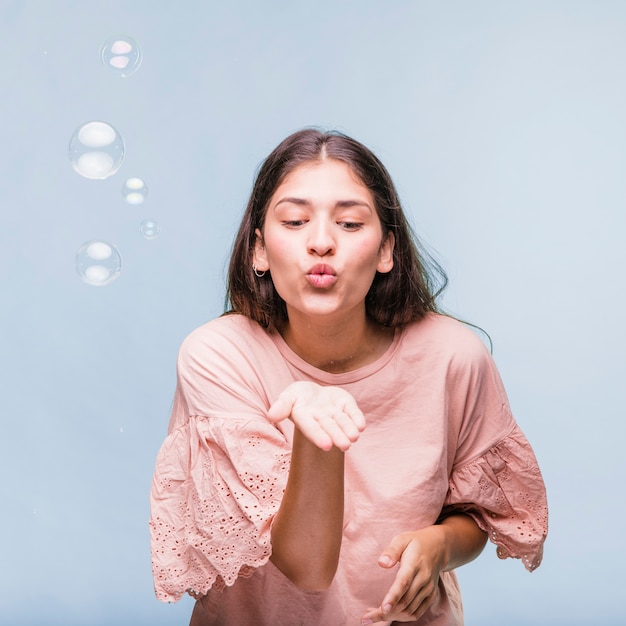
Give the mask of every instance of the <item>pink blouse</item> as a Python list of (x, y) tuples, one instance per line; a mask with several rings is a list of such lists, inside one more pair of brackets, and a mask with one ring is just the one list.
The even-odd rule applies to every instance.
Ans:
[[(448, 512), (462, 511), (472, 516), (497, 547), (498, 556), (520, 558), (530, 572), (540, 565), (547, 528), (547, 505), (544, 485), (533, 451), (511, 415), (506, 395), (492, 358), (474, 333), (452, 318), (433, 314), (396, 332), (392, 345), (378, 361), (347, 373), (333, 374), (317, 369), (298, 357), (277, 333), (268, 333), (253, 321), (238, 315), (225, 315), (197, 329), (182, 344), (178, 362), (178, 381), (167, 438), (158, 454), (151, 494), (151, 531), (154, 583), (158, 599), (175, 602), (187, 591), (204, 596), (195, 609), (191, 625), (256, 625), (358, 626), (366, 608), (378, 606), (396, 574), (377, 565), (378, 556), (396, 534), (433, 524)], [(289, 469), (293, 425), (288, 419), (274, 427), (265, 417), (266, 411), (283, 389), (298, 379), (346, 388), (355, 398), (368, 423), (358, 442), (346, 453), (344, 529), (339, 567), (328, 592), (301, 592), (271, 564), (271, 523), (281, 501)], [(449, 626), (463, 623), (460, 593), (454, 571), (441, 575), (439, 601), (415, 624)]]

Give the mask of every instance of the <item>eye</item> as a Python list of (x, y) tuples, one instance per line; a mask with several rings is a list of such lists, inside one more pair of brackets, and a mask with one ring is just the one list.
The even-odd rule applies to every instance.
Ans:
[(302, 226), (306, 223), (306, 220), (284, 220), (280, 222), (284, 226), (288, 228), (298, 228)]
[(354, 231), (358, 230), (362, 228), (363, 224), (358, 222), (350, 222), (344, 221), (346, 222), (338, 222), (339, 225), (344, 229), (350, 231)]

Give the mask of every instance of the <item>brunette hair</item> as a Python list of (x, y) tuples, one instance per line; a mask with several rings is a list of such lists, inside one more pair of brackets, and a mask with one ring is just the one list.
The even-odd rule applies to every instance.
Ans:
[(447, 276), (439, 264), (425, 251), (412, 230), (401, 207), (396, 189), (388, 172), (379, 159), (364, 145), (337, 131), (324, 132), (314, 128), (308, 128), (291, 134), (276, 147), (260, 166), (233, 248), (229, 265), (226, 301), (232, 312), (243, 314), (269, 329), (275, 328), (288, 318), (285, 303), (276, 291), (269, 272), (260, 276), (255, 273), (252, 264), (256, 238), (255, 229), (263, 230), (266, 212), (271, 197), (290, 172), (303, 163), (328, 159), (336, 159), (349, 165), (373, 196), (383, 232), (383, 240), (390, 232), (394, 234), (393, 267), (389, 273), (377, 273), (366, 297), (366, 313), (372, 319), (385, 326), (397, 327), (421, 318), (429, 312), (438, 311), (436, 300), (447, 284)]

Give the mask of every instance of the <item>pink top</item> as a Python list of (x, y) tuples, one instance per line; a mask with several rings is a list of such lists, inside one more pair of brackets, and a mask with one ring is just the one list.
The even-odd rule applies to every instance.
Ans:
[[(378, 556), (396, 534), (433, 524), (449, 510), (469, 513), (498, 547), (498, 556), (520, 558), (529, 571), (540, 565), (547, 528), (547, 505), (544, 485), (533, 451), (511, 415), (506, 395), (492, 358), (474, 333), (452, 318), (433, 314), (396, 332), (392, 345), (378, 361), (348, 373), (332, 374), (316, 368), (299, 358), (277, 333), (268, 333), (253, 321), (238, 315), (225, 315), (197, 329), (183, 343), (178, 360), (178, 383), (167, 437), (158, 455), (151, 493), (151, 527), (153, 570), (156, 594), (162, 601), (176, 601), (188, 590), (207, 595), (197, 604), (191, 624), (357, 626), (366, 608), (378, 606), (396, 574), (377, 565)], [(300, 592), (268, 561), (271, 551), (270, 526), (281, 501), (289, 469), (293, 425), (288, 419), (275, 426), (266, 419), (266, 411), (283, 389), (295, 380), (311, 380), (324, 385), (341, 386), (354, 396), (368, 423), (358, 442), (346, 453), (344, 534), (338, 571), (328, 592)], [(463, 623), (460, 594), (453, 571), (442, 574), (439, 600), (417, 624), (449, 626)]]

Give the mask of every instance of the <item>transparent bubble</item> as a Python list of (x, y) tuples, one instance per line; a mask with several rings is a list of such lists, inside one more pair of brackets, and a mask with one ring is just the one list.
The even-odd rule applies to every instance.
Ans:
[(128, 204), (135, 205), (142, 204), (144, 201), (148, 191), (147, 187), (142, 179), (138, 178), (130, 178), (125, 181), (122, 190), (123, 196)]
[(76, 255), (76, 265), (78, 273), (84, 282), (93, 286), (102, 286), (107, 285), (114, 281), (120, 274), (121, 270), (121, 255), (114, 245), (103, 241), (95, 240), (91, 240), (82, 245), (79, 249)]
[(158, 222), (153, 219), (144, 219), (140, 225), (140, 231), (143, 237), (150, 240), (155, 238), (159, 236), (160, 232), (160, 226)]
[(104, 65), (122, 77), (127, 77), (134, 73), (140, 66), (142, 58), (141, 50), (133, 38), (124, 35), (111, 37), (106, 40), (102, 46), (100, 52), (101, 59)]
[(121, 135), (109, 124), (99, 121), (92, 121), (81, 126), (73, 133), (69, 146), (69, 156), (72, 167), (78, 173), (86, 178), (97, 180), (102, 180), (116, 173), (124, 160), (125, 146)]

